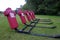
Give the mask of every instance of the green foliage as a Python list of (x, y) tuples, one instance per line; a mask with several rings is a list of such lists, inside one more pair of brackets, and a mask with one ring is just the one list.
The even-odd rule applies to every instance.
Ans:
[(32, 5), (33, 6), (26, 4), (21, 8), (24, 10), (35, 10), (35, 7)]
[(25, 4), (22, 9), (24, 10), (28, 9), (28, 5), (26, 4)]
[[(25, 6), (25, 10), (26, 9), (32, 10), (37, 14), (41, 13), (39, 14), (49, 15), (59, 15), (60, 9), (59, 10), (60, 6), (60, 0), (26, 0), (27, 3), (23, 6), (23, 10)], [(26, 7), (26, 5), (27, 5), (27, 6)], [(27, 7), (29, 8), (26, 8)]]

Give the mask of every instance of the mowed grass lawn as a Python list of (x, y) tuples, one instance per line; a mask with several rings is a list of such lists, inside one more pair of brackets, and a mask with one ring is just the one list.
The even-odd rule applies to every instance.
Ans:
[[(24, 34), (18, 33), (11, 29), (10, 30), (9, 24), (7, 18), (3, 15), (0, 14), (0, 40), (60, 40), (60, 39), (51, 38), (45, 37), (35, 36)], [(55, 34), (53, 35), (58, 34), (60, 34), (60, 16), (48, 16), (40, 15), (36, 15), (37, 18), (48, 18), (52, 20), (53, 24), (54, 25), (58, 26), (54, 29), (41, 28), (35, 28), (31, 31), (34, 33), (47, 34), (51, 35)], [(21, 22), (20, 18), (18, 17), (20, 16), (16, 16), (19, 26), (19, 29), (23, 28), (24, 26)], [(43, 25), (44, 25), (44, 24), (43, 23)], [(47, 25), (47, 24), (46, 23), (46, 25)]]

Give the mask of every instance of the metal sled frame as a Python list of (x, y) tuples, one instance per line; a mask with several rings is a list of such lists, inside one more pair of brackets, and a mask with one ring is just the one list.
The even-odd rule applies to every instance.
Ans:
[[(40, 19), (36, 19), (30, 22), (34, 23), (45, 24), (53, 24), (53, 22), (42, 21), (41, 23)], [(39, 21), (40, 21), (40, 22), (39, 23)]]
[[(43, 28), (48, 28), (53, 29), (57, 27), (55, 26), (47, 26), (49, 27), (45, 26), (36, 26), (39, 20), (35, 22), (30, 22), (30, 24), (28, 24), (24, 23), (24, 25), (31, 27)], [(25, 18), (25, 20), (26, 20), (26, 19)], [(33, 24), (34, 24), (34, 25), (33, 26)]]
[[(29, 23), (31, 24), (24, 24), (27, 26), (31, 27), (42, 28), (46, 28), (53, 29), (57, 27), (55, 26), (48, 26), (50, 27), (44, 26), (36, 26), (36, 25), (38, 22), (35, 23), (31, 22)], [(33, 23), (34, 25), (32, 25)]]
[(30, 30), (26, 31), (23, 30), (27, 30), (25, 29), (29, 26), (25, 25), (27, 26), (25, 27), (21, 30), (20, 30), (17, 28), (15, 28), (15, 30), (16, 32), (26, 34), (35, 36), (39, 36), (51, 38), (60, 38), (60, 35), (56, 34), (58, 35), (53, 35), (41, 34), (32, 33), (31, 30), (35, 27), (31, 27)]

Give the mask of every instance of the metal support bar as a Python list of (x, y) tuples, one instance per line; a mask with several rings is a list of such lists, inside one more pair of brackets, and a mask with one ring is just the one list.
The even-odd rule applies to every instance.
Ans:
[[(30, 22), (35, 23), (46, 24), (52, 24), (54, 22), (49, 22), (49, 21), (45, 19), (45, 21), (42, 21), (41, 19), (37, 19), (33, 21)], [(39, 23), (39, 21), (40, 21), (40, 22)]]
[(60, 33), (59, 35), (57, 34), (58, 35), (53, 35), (41, 34), (37, 34), (29, 32), (26, 32), (19, 30), (16, 28), (15, 31), (19, 33), (22, 33), (35, 36), (39, 36), (51, 38), (60, 38)]
[[(31, 23), (29, 24), (25, 24), (26, 26), (31, 27), (43, 28), (50, 28), (53, 29), (57, 27), (55, 26), (36, 26), (37, 23)], [(33, 24), (34, 24), (34, 25), (33, 26)]]

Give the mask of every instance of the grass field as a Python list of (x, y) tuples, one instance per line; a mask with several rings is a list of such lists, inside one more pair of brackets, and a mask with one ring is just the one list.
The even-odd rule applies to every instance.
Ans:
[[(60, 40), (60, 39), (51, 38), (45, 37), (34, 36), (25, 34), (17, 33), (13, 30), (10, 29), (7, 19), (4, 15), (0, 15), (0, 40)], [(54, 29), (41, 28), (34, 28), (32, 31), (32, 32), (37, 33), (43, 33), (51, 35), (54, 34), (55, 35), (56, 34), (60, 34), (60, 16), (48, 16), (40, 15), (36, 15), (37, 18), (49, 18), (53, 21), (51, 22), (55, 22), (52, 24), (58, 26)], [(17, 16), (17, 20), (19, 25), (19, 28), (25, 27), (24, 26), (21, 22), (19, 18), (19, 16)], [(43, 25), (44, 25), (44, 24), (43, 23)]]

